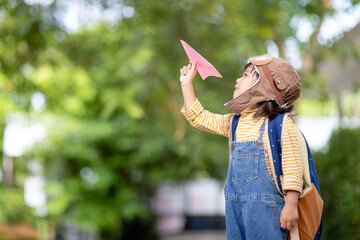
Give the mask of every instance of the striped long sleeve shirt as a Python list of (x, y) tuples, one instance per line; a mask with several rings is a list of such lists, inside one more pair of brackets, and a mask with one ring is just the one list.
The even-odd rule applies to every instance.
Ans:
[[(302, 192), (303, 178), (303, 167), (301, 159), (299, 147), (295, 132), (295, 126), (291, 117), (286, 118), (286, 126), (282, 138), (283, 145), (282, 146), (282, 158), (283, 180), (282, 187), (284, 191), (291, 190)], [(190, 123), (193, 126), (199, 129), (212, 133), (228, 137), (230, 119), (233, 117), (234, 113), (225, 115), (212, 113), (204, 109), (197, 98), (195, 102), (187, 111), (184, 106), (181, 111), (185, 117)], [(254, 119), (253, 117), (257, 109), (253, 110), (246, 110), (242, 112), (236, 130), (236, 141), (241, 142), (253, 140), (257, 140), (260, 133), (260, 129), (266, 117), (262, 117)], [(270, 165), (267, 147), (265, 143), (265, 153), (268, 171), (272, 178), (273, 176)], [(262, 140), (266, 143), (266, 137), (264, 133)]]

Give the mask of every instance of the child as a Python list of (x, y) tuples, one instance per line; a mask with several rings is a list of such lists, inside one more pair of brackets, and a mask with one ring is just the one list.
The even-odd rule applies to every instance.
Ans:
[(180, 81), (185, 105), (181, 111), (193, 127), (209, 132), (229, 137), (231, 133), (231, 123), (234, 115), (240, 115), (233, 142), (230, 138), (230, 159), (227, 179), (225, 187), (227, 240), (287, 239), (288, 232), (295, 224), (298, 219), (298, 201), (299, 195), (302, 191), (303, 177), (303, 167), (300, 155), (299, 147), (295, 133), (295, 126), (291, 117), (287, 117), (282, 139), (282, 162), (283, 176), (281, 184), (286, 200), (277, 190), (274, 183), (276, 177), (271, 168), (268, 151), (269, 138), (265, 128), (265, 121), (281, 112), (289, 112), (293, 110), (294, 103), (299, 97), (301, 90), (300, 78), (292, 66), (281, 58), (273, 58), (267, 54), (250, 58), (244, 69), (243, 77), (237, 78), (232, 100), (224, 105), (235, 113), (225, 115), (217, 114), (204, 110), (194, 93), (192, 82), (196, 74), (196, 62), (192, 63), (180, 69)]

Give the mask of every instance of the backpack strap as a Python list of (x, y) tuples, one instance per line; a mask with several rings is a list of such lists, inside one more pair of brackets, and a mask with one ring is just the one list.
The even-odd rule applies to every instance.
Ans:
[(306, 147), (308, 154), (308, 165), (310, 174), (311, 182), (312, 183), (314, 184), (319, 194), (321, 195), (320, 191), (320, 187), (319, 184), (315, 167), (315, 163), (314, 163), (312, 155), (308, 144), (305, 138), (302, 133), (301, 133), (304, 139), (305, 139)]
[[(322, 236), (322, 223), (321, 214), (323, 206), (323, 202), (320, 195), (320, 190), (314, 163), (309, 146), (305, 138), (299, 129), (295, 126), (295, 131), (299, 146), (301, 157), (304, 167), (304, 184), (302, 193), (297, 207), (304, 209), (311, 209), (307, 207), (315, 205), (322, 209), (314, 209), (319, 211), (320, 221), (315, 236), (314, 240), (320, 240)], [(283, 194), (281, 186), (282, 178), (281, 149), (283, 132), (286, 126), (286, 121), (289, 113), (281, 113), (268, 120), (268, 133), (269, 139), (267, 139), (268, 143), (268, 149), (270, 164), (275, 172), (275, 176), (274, 181), (277, 188), (281, 190), (280, 194)], [(298, 224), (296, 224), (290, 231), (291, 240), (299, 239), (299, 231)], [(312, 199), (311, 196), (310, 190), (314, 190), (316, 188), (319, 198)], [(305, 202), (310, 200), (308, 196), (307, 200), (301, 199), (309, 192), (311, 203)], [(319, 204), (315, 204), (314, 200), (320, 200)], [(304, 214), (299, 210), (299, 214)], [(307, 221), (306, 217), (303, 218)], [(315, 210), (310, 212), (316, 212)], [(299, 223), (300, 225), (300, 218)]]
[[(277, 188), (280, 194), (284, 196), (282, 189), (282, 185), (283, 183), (282, 178), (283, 174), (282, 167), (282, 138), (285, 127), (287, 117), (288, 113), (281, 113), (269, 119), (268, 124), (268, 134), (269, 138), (268, 142), (269, 142), (268, 150), (270, 165), (274, 169), (275, 173), (274, 181)], [(296, 222), (289, 232), (290, 238), (292, 240), (300, 240), (299, 230)], [(285, 200), (286, 202), (286, 195)]]
[(281, 161), (282, 147), (282, 139), (281, 137), (285, 128), (282, 128), (285, 117), (286, 113), (281, 113), (273, 117), (268, 119), (268, 125), (267, 123), (268, 131), (268, 137), (267, 141), (268, 147), (269, 160), (273, 173), (275, 184), (279, 193), (284, 196), (282, 189), (282, 180), (283, 174)]
[(299, 147), (301, 158), (303, 166), (303, 185), (302, 192), (299, 197), (300, 198), (301, 198), (305, 195), (311, 190), (312, 186), (309, 165), (309, 154), (311, 154), (308, 148), (306, 140), (302, 133), (295, 124), (295, 132)]
[[(269, 157), (271, 156), (270, 163), (273, 162), (273, 166), (276, 178), (276, 184), (281, 194), (283, 194), (282, 189), (282, 174), (283, 176), (281, 159), (282, 147), (282, 138), (286, 124), (287, 116), (288, 118), (289, 113), (281, 113), (272, 118), (269, 119), (268, 127), (269, 143), (270, 146), (268, 146)], [(320, 195), (320, 190), (316, 171), (315, 166), (308, 143), (300, 130), (295, 126), (295, 132), (298, 142), (301, 156), (304, 167), (304, 182), (303, 191), (300, 198), (306, 194), (311, 188), (311, 183), (313, 183), (317, 189)]]

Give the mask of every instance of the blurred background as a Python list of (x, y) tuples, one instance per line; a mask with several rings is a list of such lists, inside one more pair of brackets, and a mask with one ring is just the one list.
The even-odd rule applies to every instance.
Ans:
[(153, 240), (198, 239), (225, 239), (223, 188), (228, 165), (228, 143), (226, 138), (202, 132), (191, 127), (180, 112), (183, 103), (179, 82), (179, 69), (189, 61), (179, 41), (182, 38), (212, 63), (223, 74), (223, 79), (210, 77), (203, 82), (198, 75), (194, 82), (196, 94), (206, 109), (219, 113), (230, 113), (222, 105), (232, 98), (233, 87), (248, 57), (267, 53), (287, 59), (299, 72), (303, 85), (302, 97), (297, 104), (296, 122), (307, 138), (312, 149), (324, 200), (324, 239), (360, 239), (360, 25), (360, 5), (358, 0), (271, 0), (251, 1), (223, 0), (0, 0), (0, 152), (1, 156), (0, 193), (0, 239), (92, 240), (145, 239)]

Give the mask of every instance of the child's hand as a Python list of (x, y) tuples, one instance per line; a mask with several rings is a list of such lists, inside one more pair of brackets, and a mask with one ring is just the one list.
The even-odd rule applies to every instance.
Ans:
[(298, 196), (299, 194), (295, 191), (288, 191), (286, 198), (287, 198), (284, 206), (281, 212), (280, 217), (280, 224), (282, 229), (290, 231), (291, 228), (294, 227), (299, 217), (298, 208)]
[(197, 72), (196, 69), (196, 62), (193, 63), (189, 62), (191, 63), (187, 65), (180, 69), (180, 81), (182, 86), (189, 85), (189, 84), (191, 85), (194, 79)]

